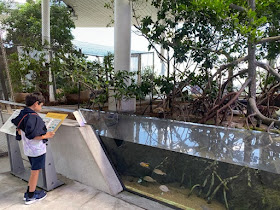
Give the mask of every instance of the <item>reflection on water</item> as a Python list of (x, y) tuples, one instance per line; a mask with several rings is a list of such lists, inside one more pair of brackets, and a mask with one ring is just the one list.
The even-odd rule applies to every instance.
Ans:
[(136, 116), (120, 115), (93, 111), (81, 110), (88, 123), (92, 125), (99, 135), (107, 137), (165, 149), (204, 158), (240, 165), (280, 174), (280, 136), (276, 134), (270, 134), (263, 132), (245, 130), (189, 123)]

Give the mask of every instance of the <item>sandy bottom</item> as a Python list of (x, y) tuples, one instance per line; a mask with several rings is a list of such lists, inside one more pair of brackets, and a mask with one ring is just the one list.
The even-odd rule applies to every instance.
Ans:
[(138, 179), (134, 177), (128, 176), (122, 176), (122, 180), (125, 186), (129, 189), (161, 201), (165, 202), (183, 209), (209, 210), (222, 210), (226, 209), (224, 205), (214, 200), (208, 205), (206, 200), (200, 197), (193, 193), (190, 197), (187, 196), (190, 191), (189, 189), (181, 188), (178, 183), (174, 183), (166, 184), (170, 192), (163, 192), (159, 189), (160, 183), (150, 183), (146, 182), (142, 184), (137, 183)]

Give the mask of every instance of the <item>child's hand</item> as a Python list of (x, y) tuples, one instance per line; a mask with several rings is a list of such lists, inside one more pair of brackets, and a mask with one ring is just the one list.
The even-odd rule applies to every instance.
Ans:
[(49, 139), (49, 138), (53, 138), (55, 134), (55, 132), (47, 132), (44, 136), (44, 138)]

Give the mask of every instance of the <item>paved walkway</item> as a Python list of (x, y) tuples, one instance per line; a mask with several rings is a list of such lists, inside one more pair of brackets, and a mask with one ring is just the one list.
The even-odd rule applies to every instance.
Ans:
[[(23, 199), (23, 192), (25, 192), (27, 183), (24, 181), (10, 174), (9, 161), (8, 157), (0, 157), (0, 209), (15, 210), (28, 209), (33, 210), (31, 209), (66, 210), (78, 209), (105, 210), (134, 210), (149, 209), (170, 210), (170, 208), (153, 201), (135, 195), (124, 191), (115, 197), (72, 180), (59, 176), (60, 181), (61, 179), (66, 184), (52, 191), (48, 192), (48, 196), (43, 200), (31, 205), (25, 205)], [(24, 164), (28, 166), (29, 165), (26, 160)]]

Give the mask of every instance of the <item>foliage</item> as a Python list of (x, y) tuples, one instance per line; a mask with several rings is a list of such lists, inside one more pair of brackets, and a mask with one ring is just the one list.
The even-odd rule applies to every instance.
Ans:
[(3, 15), (1, 14), (5, 13), (5, 11), (7, 7), (5, 3), (4, 2), (0, 2), (0, 14)]
[(141, 82), (139, 86), (139, 90), (137, 92), (137, 98), (139, 99), (143, 99), (147, 95), (154, 93), (154, 80), (156, 77), (157, 76), (153, 73), (153, 69), (149, 68), (151, 67), (146, 67), (141, 75)]
[[(178, 88), (182, 90), (182, 85), (198, 85), (203, 91), (203, 95), (201, 104), (205, 106), (203, 111), (207, 115), (209, 110), (215, 110), (214, 107), (218, 109), (221, 104), (217, 106), (224, 95), (223, 90), (228, 87), (220, 88), (224, 85), (222, 78), (228, 75), (221, 71), (227, 70), (232, 71), (231, 75), (240, 70), (238, 59), (247, 56), (250, 44), (257, 47), (248, 61), (250, 69), (249, 74), (244, 73), (237, 76), (252, 79), (249, 90), (249, 97), (257, 98), (254, 90), (258, 85), (253, 76), (256, 72), (256, 67), (255, 60), (274, 59), (279, 55), (279, 49), (280, 45), (279, 38), (280, 26), (279, 19), (280, 15), (279, 0), (242, 1), (240, 0), (217, 0), (211, 1), (205, 0), (169, 1), (165, 0), (161, 1), (156, 0), (152, 0), (152, 5), (158, 10), (156, 18), (150, 16), (140, 17), (135, 12), (134, 16), (139, 24), (136, 26), (149, 41), (151, 48), (159, 44), (168, 52), (168, 56), (161, 55), (161, 57), (169, 66), (173, 63), (174, 74), (169, 78), (160, 77), (155, 80), (159, 83), (165, 83), (160, 89), (161, 93), (168, 94), (173, 92), (175, 95)], [(187, 67), (182, 71), (176, 68), (177, 64), (183, 64)], [(266, 82), (258, 81), (261, 84), (273, 82), (269, 76)], [(183, 79), (184, 75), (191, 76), (191, 79)], [(274, 36), (276, 41), (269, 39)], [(252, 8), (256, 2), (256, 9)], [(193, 61), (193, 65), (188, 64)], [(233, 91), (229, 87), (228, 90)]]
[[(151, 42), (162, 45), (164, 49), (168, 50), (172, 49), (174, 53), (173, 56), (176, 62), (182, 63), (190, 57), (204, 68), (208, 69), (212, 69), (215, 63), (220, 59), (218, 54), (223, 53), (227, 53), (232, 55), (235, 53), (241, 55), (246, 53), (246, 41), (249, 37), (255, 41), (259, 40), (270, 35), (278, 35), (280, 30), (279, 21), (279, 0), (263, 1), (258, 1), (256, 11), (252, 11), (248, 6), (246, 1), (230, 0), (221, 0), (209, 1), (205, 0), (191, 1), (159, 1), (153, 0), (152, 4), (159, 9), (156, 21), (150, 16), (144, 17), (141, 21), (140, 30)], [(263, 58), (274, 57), (278, 54), (277, 49), (279, 49), (279, 42), (274, 44), (273, 52), (265, 43), (262, 47), (261, 54)], [(236, 11), (229, 6), (232, 4), (236, 4), (241, 7), (245, 7), (245, 12)], [(270, 54), (274, 52), (273, 56)]]
[(87, 68), (87, 62), (84, 56), (80, 53), (76, 51), (71, 51), (73, 52), (64, 53), (60, 53), (55, 57), (54, 57), (52, 62), (51, 63), (52, 68), (54, 71), (54, 76), (55, 74), (57, 88), (62, 89), (63, 89), (65, 93), (73, 93), (78, 92), (78, 83), (84, 76), (85, 72)]
[(124, 99), (122, 98), (127, 99), (135, 97), (136, 94), (138, 89), (134, 79), (130, 79), (137, 73), (133, 72), (129, 72), (125, 70), (121, 70), (114, 73), (114, 76), (112, 82), (111, 80), (111, 85), (114, 89), (114, 95), (113, 95), (117, 100)]
[[(59, 68), (60, 70), (54, 72), (56, 76), (57, 80), (57, 88), (62, 88), (65, 94), (70, 93), (78, 93), (78, 84), (80, 83), (82, 88), (91, 90), (94, 96), (93, 103), (104, 107), (104, 103), (108, 101), (108, 91), (109, 87), (113, 87), (115, 92), (113, 96), (117, 99), (126, 98), (130, 98), (134, 97), (137, 92), (137, 87), (134, 81), (130, 81), (130, 79), (135, 73), (124, 71), (119, 71), (115, 73), (113, 66), (113, 55), (109, 54), (104, 57), (104, 62), (100, 63), (96, 61), (88, 61), (84, 55), (76, 51), (66, 54), (60, 53), (54, 60), (51, 65), (55, 69)], [(94, 92), (101, 92), (97, 94)]]
[(32, 57), (27, 54), (24, 54), (20, 56), (19, 57), (17, 53), (13, 53), (10, 57), (11, 62), (10, 63), (10, 72), (14, 90), (16, 92), (32, 92), (35, 90), (43, 92), (45, 92), (45, 90), (41, 88), (38, 84), (38, 81), (40, 81), (40, 84), (48, 84), (48, 77), (45, 75), (41, 75), (41, 71), (43, 68), (46, 72), (47, 71), (46, 67), (42, 65), (44, 63), (46, 58), (44, 53), (38, 53), (35, 58)]
[[(20, 6), (16, 9), (11, 10), (9, 15), (3, 22), (3, 26), (7, 33), (7, 41), (14, 45), (22, 45), (33, 49), (42, 50), (41, 19), (41, 1), (28, 1), (28, 2)], [(73, 35), (71, 33), (71, 29), (75, 27), (73, 20), (71, 19), (71, 15), (66, 6), (56, 3), (54, 0), (51, 5), (50, 12), (50, 27), (51, 45), (53, 50), (63, 47), (72, 47), (71, 40), (73, 39)]]
[[(75, 27), (70, 15), (70, 13), (65, 5), (53, 1), (50, 8), (51, 26), (50, 30), (51, 36), (51, 51), (52, 55), (50, 60), (46, 56), (48, 53), (42, 44), (41, 24), (41, 1), (28, 1), (24, 4), (15, 9), (7, 10), (9, 15), (3, 21), (3, 27), (7, 32), (7, 37), (6, 41), (13, 46), (22, 46), (22, 53), (19, 55), (12, 55), (11, 59), (10, 66), (15, 91), (30, 91), (34, 89), (44, 92), (46, 97), (48, 94), (47, 85), (49, 84), (48, 79), (49, 63), (51, 63), (52, 71), (56, 72), (59, 76), (59, 71), (63, 70), (60, 63), (65, 61), (57, 59), (63, 57), (61, 54), (72, 53), (72, 45), (71, 41), (73, 37), (70, 30)], [(61, 83), (60, 78), (58, 78), (58, 83)]]
[(155, 82), (155, 83), (158, 87), (160, 91), (161, 94), (165, 94), (166, 95), (170, 94), (174, 87), (173, 78), (169, 78), (165, 76), (160, 76), (156, 78), (154, 82)]

